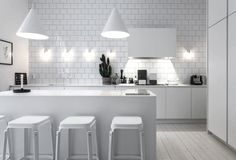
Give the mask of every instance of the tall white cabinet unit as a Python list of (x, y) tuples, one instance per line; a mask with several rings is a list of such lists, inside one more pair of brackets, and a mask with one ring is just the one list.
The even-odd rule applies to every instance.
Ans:
[[(209, 27), (215, 24), (226, 17), (227, 15), (227, 0), (209, 0), (208, 3), (208, 25)], [(234, 1), (236, 0), (231, 0)]]
[(208, 72), (209, 78), (209, 90), (208, 94), (209, 98), (208, 104), (209, 102), (208, 115), (208, 129), (212, 132), (217, 136), (223, 140), (226, 141), (226, 116), (227, 106), (226, 108), (227, 102), (227, 77), (227, 42), (227, 34), (226, 30), (227, 24), (225, 19), (214, 26), (210, 28), (209, 27), (208, 33), (209, 37), (208, 38), (209, 42), (208, 44), (209, 58), (208, 62), (209, 62), (208, 68), (209, 66), (209, 74)]
[[(208, 98), (208, 130), (231, 146), (236, 149), (236, 88), (235, 84), (236, 80), (236, 19), (236, 0), (209, 0), (209, 13), (208, 36), (208, 73), (209, 77)], [(228, 10), (223, 7), (228, 4)], [(221, 4), (222, 6), (217, 5)], [(223, 15), (227, 15), (224, 17)]]
[(228, 21), (228, 142), (232, 147), (236, 148), (236, 84), (235, 86), (236, 78), (236, 14), (232, 14), (234, 15), (229, 16)]
[(229, 4), (228, 11), (228, 15), (232, 14), (232, 13), (236, 12), (236, 1), (234, 0), (228, 0), (228, 6)]

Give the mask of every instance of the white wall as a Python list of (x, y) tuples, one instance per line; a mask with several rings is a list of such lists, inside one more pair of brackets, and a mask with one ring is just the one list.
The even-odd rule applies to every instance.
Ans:
[[(107, 51), (112, 50), (116, 52), (111, 60), (111, 64), (114, 72), (119, 72), (120, 69), (125, 69), (126, 76), (133, 77), (137, 74), (137, 69), (147, 69), (149, 73), (157, 73), (160, 80), (172, 80), (179, 78), (180, 82), (189, 83), (191, 74), (206, 74), (206, 0), (34, 0), (35, 6), (50, 39), (45, 41), (29, 41), (29, 68), (31, 83), (50, 83), (79, 84), (101, 84), (101, 77), (98, 70), (99, 58), (102, 53), (107, 53)], [(127, 28), (147, 28), (156, 27), (163, 28), (168, 27), (177, 29), (176, 58), (172, 60), (127, 60), (128, 50), (128, 46), (127, 39), (119, 40), (111, 40), (101, 37), (100, 34), (114, 6), (118, 9)], [(186, 49), (190, 49), (194, 54), (194, 58), (188, 58), (189, 53), (186, 56)], [(86, 49), (95, 49), (95, 55), (91, 54), (85, 53)], [(70, 54), (64, 54), (65, 49), (72, 49)], [(49, 49), (47, 54), (42, 53), (45, 47)]]
[(14, 84), (14, 73), (17, 72), (28, 72), (28, 41), (24, 39), (17, 37), (15, 33), (19, 27), (22, 22), (28, 11), (28, 1), (26, 0), (0, 0), (0, 39), (6, 40), (12, 42), (13, 42), (13, 65), (0, 65), (0, 91), (5, 90), (7, 90), (10, 84)]

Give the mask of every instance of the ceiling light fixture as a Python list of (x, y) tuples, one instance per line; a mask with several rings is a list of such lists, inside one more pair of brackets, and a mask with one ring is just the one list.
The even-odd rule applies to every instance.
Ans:
[(108, 19), (105, 25), (102, 34), (101, 32), (101, 36), (108, 38), (112, 38), (116, 39), (121, 38), (125, 38), (129, 37), (129, 34), (127, 29), (124, 24), (118, 11), (116, 8), (114, 8), (111, 13), (111, 14)]
[(18, 30), (16, 34), (17, 36), (22, 37), (28, 39), (41, 40), (45, 40), (49, 38), (46, 34), (42, 26), (40, 19), (37, 14), (32, 4), (32, 7), (26, 17)]

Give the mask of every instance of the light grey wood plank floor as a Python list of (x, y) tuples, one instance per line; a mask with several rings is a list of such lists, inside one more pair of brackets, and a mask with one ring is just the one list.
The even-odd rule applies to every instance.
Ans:
[(236, 160), (236, 153), (231, 150), (222, 143), (217, 140), (211, 135), (206, 132), (206, 124), (157, 124), (157, 160)]

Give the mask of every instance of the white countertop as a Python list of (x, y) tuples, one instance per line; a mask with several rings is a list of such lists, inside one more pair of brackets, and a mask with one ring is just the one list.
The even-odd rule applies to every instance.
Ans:
[(155, 96), (155, 94), (150, 91), (147, 92), (151, 95), (126, 95), (126, 93), (135, 93), (141, 90), (136, 89), (120, 90), (104, 90), (100, 89), (102, 90), (31, 90), (31, 92), (27, 93), (13, 93), (13, 91), (6, 91), (0, 92), (0, 96), (115, 96), (124, 97), (122, 96), (129, 97), (137, 96), (142, 97)]
[[(89, 85), (85, 85), (71, 84), (29, 84), (24, 86), (28, 87), (26, 86), (31, 87), (127, 87), (144, 88), (150, 88), (148, 87), (154, 88), (171, 87), (194, 87), (192, 88), (199, 87), (207, 87), (207, 85), (199, 85), (183, 84), (172, 84), (166, 85), (168, 84), (152, 85), (143, 85), (127, 84), (111, 85), (92, 85), (94, 84)], [(17, 87), (20, 85), (10, 85), (10, 87)]]

